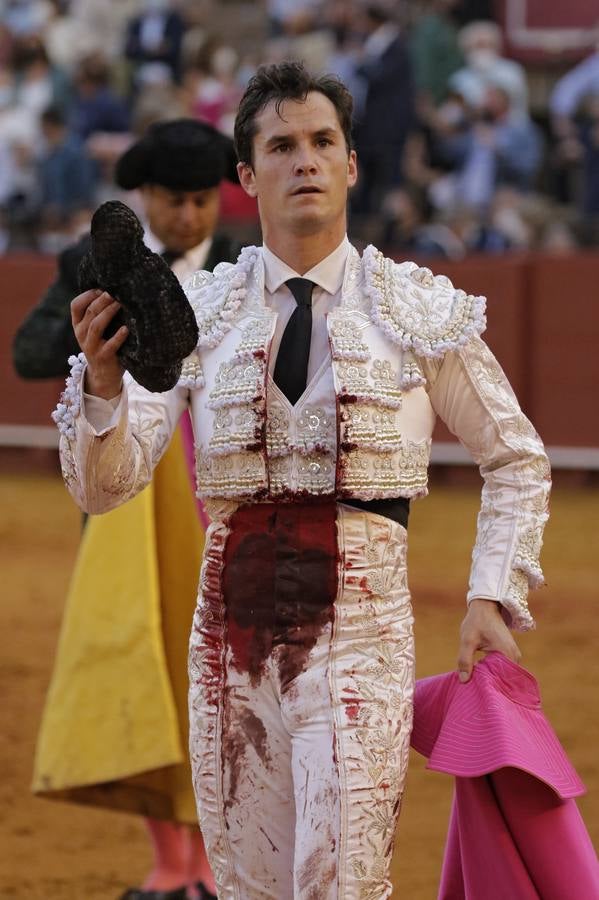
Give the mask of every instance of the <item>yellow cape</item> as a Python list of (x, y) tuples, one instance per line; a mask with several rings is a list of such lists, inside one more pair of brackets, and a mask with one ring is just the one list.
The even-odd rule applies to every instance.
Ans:
[(196, 597), (199, 568), (204, 539), (184, 459), (181, 436), (178, 430), (150, 485), (138, 496), (113, 512), (88, 519), (67, 599), (57, 653), (37, 746), (32, 789), (42, 795), (134, 811), (153, 817), (195, 823), (196, 815), (188, 758), (187, 649)]

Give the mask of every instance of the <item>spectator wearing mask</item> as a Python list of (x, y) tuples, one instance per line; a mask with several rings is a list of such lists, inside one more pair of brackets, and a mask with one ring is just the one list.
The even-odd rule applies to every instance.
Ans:
[(479, 107), (483, 105), (487, 89), (491, 85), (500, 85), (509, 97), (513, 112), (528, 115), (528, 89), (524, 69), (520, 64), (501, 55), (502, 35), (499, 26), (489, 21), (479, 21), (470, 23), (459, 32), (460, 45), (466, 64), (451, 76), (449, 83), (450, 90), (465, 97), (470, 106)]
[(440, 139), (438, 147), (440, 154), (454, 166), (453, 181), (455, 202), (480, 211), (487, 210), (498, 187), (506, 186), (524, 192), (531, 189), (542, 159), (542, 143), (538, 130), (529, 117), (513, 111), (506, 91), (496, 86), (488, 86), (484, 99), (468, 127), (458, 130)]

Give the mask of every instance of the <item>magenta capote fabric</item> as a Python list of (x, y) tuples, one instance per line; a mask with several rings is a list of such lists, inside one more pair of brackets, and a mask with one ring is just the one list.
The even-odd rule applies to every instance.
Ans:
[(457, 776), (444, 858), (438, 900), (586, 900), (599, 900), (599, 862), (573, 797), (584, 793), (584, 787), (541, 709), (538, 684), (529, 672), (498, 653), (490, 653), (475, 667), (471, 681), (461, 685), (456, 672), (419, 680), (416, 685), (414, 727), (411, 745), (429, 759), (426, 767)]

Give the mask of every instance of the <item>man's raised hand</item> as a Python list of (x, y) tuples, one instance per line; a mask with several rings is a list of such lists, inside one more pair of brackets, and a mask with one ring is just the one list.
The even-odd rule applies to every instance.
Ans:
[(116, 354), (128, 336), (128, 326), (121, 326), (111, 338), (105, 339), (103, 335), (111, 320), (120, 308), (120, 304), (108, 293), (93, 288), (77, 296), (71, 303), (71, 318), (76, 339), (88, 362), (85, 387), (86, 392), (105, 399), (111, 399), (120, 394), (123, 368)]

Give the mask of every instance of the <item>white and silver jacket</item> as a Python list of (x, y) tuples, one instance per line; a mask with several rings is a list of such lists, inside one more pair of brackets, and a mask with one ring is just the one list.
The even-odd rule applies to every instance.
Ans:
[(549, 464), (538, 435), (522, 412), (502, 370), (479, 335), (485, 327), (484, 298), (467, 295), (448, 280), (410, 262), (396, 264), (369, 246), (361, 257), (353, 249), (346, 268), (340, 304), (326, 316), (331, 352), (293, 408), (271, 379), (268, 362), (276, 315), (264, 302), (264, 270), (260, 249), (244, 248), (236, 264), (221, 263), (213, 273), (197, 272), (185, 287), (196, 313), (200, 335), (197, 349), (185, 363), (178, 387), (161, 394), (149, 393), (125, 374), (123, 393), (112, 424), (97, 433), (85, 418), (83, 395), (84, 356), (73, 359), (73, 370), (54, 417), (61, 431), (60, 452), (65, 483), (78, 504), (91, 514), (107, 512), (146, 487), (183, 411), (189, 404), (194, 427), (198, 494), (210, 508), (279, 499), (301, 499), (316, 495), (363, 499), (425, 496), (432, 429), (437, 413), (470, 452), (480, 469), (484, 482), (468, 596), (499, 600), (510, 625), (518, 630), (534, 627), (526, 600), (528, 589), (544, 583), (539, 561), (550, 483)]

